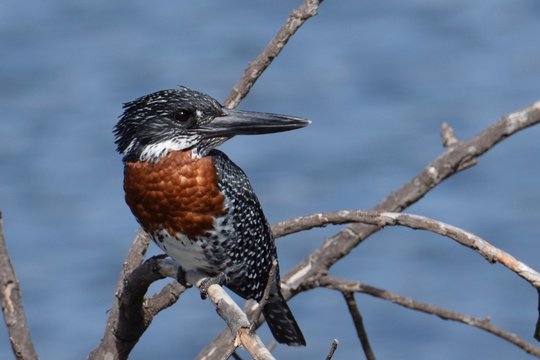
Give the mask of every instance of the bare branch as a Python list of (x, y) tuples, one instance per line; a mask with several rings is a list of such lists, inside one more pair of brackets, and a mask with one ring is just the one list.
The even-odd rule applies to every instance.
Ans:
[(409, 214), (388, 212), (355, 210), (344, 210), (335, 212), (322, 213), (290, 219), (272, 226), (276, 237), (330, 224), (342, 224), (352, 222), (359, 222), (376, 226), (380, 228), (388, 226), (405, 226), (413, 229), (429, 231), (450, 238), (467, 247), (471, 248), (491, 263), (499, 262), (537, 288), (540, 288), (540, 276), (538, 272), (506, 252), (492, 245), (478, 236), (456, 227), (427, 217)]
[[(540, 123), (540, 101), (532, 106), (508, 115), (493, 124), (471, 140), (460, 142), (447, 150), (429, 164), (418, 174), (399, 189), (392, 193), (376, 206), (373, 210), (399, 212), (421, 199), (428, 192), (447, 178), (462, 170), (461, 165), (480, 156), (507, 137), (530, 126)], [(381, 227), (365, 224), (352, 224), (333, 236), (329, 238), (290, 273), (284, 279), (294, 294), (299, 290), (305, 280), (327, 271), (334, 264), (371, 235)]]
[(224, 103), (227, 108), (235, 108), (250, 90), (256, 81), (277, 56), (278, 56), (289, 40), (304, 23), (310, 18), (317, 15), (317, 11), (319, 6), (323, 0), (305, 0), (303, 4), (297, 9), (291, 12), (289, 16), (278, 32), (266, 47), (248, 67), (245, 71), (243, 75), (233, 87), (229, 96)]
[(335, 352), (339, 344), (339, 342), (337, 339), (333, 339), (331, 346), (331, 347), (328, 354), (326, 358), (326, 360), (330, 360), (332, 359)]
[(157, 315), (160, 311), (169, 307), (175, 303), (179, 298), (182, 293), (187, 289), (176, 281), (173, 281), (164, 286), (159, 292), (150, 298), (146, 299), (146, 307), (149, 314), (153, 316)]
[[(446, 148), (450, 148), (459, 142), (454, 132), (453, 128), (450, 127), (448, 123), (444, 122), (441, 127), (440, 133), (443, 145)], [(458, 171), (461, 171), (469, 167), (471, 167), (477, 164), (477, 160), (475, 158), (471, 158), (469, 161), (465, 161), (460, 164)]]
[[(233, 334), (235, 334), (234, 347), (242, 345), (250, 354), (255, 359), (266, 360), (275, 359), (267, 348), (266, 348), (261, 340), (251, 329), (251, 325), (247, 316), (221, 286), (216, 284), (212, 284), (206, 290), (205, 296), (215, 305), (217, 313), (224, 319)], [(167, 277), (176, 278), (178, 269), (178, 265), (172, 259), (155, 258), (154, 271), (162, 277)], [(204, 275), (197, 272), (190, 271), (186, 273), (186, 280), (201, 290), (204, 286), (205, 282), (208, 278)], [(227, 357), (232, 356), (232, 352), (226, 356)]]
[(540, 289), (537, 289), (538, 303), (538, 307), (537, 307), (539, 315), (537, 319), (537, 324), (536, 322), (535, 330), (533, 336), (537, 341), (540, 341)]
[(0, 298), (2, 306), (3, 317), (6, 324), (12, 349), (16, 359), (21, 360), (33, 360), (38, 358), (33, 344), (23, 306), (20, 287), (13, 267), (9, 256), (4, 236), (2, 213), (0, 210)]
[[(235, 335), (234, 346), (236, 347), (240, 345), (244, 346), (254, 359), (275, 359), (270, 352), (264, 345), (260, 338), (251, 329), (251, 325), (246, 314), (241, 309), (225, 291), (221, 286), (214, 284), (208, 287), (207, 292), (208, 297), (214, 304), (219, 315), (225, 320), (231, 331)], [(188, 272), (186, 277), (189, 283), (194, 284), (199, 288), (201, 288), (206, 278), (204, 275), (194, 272)]]
[[(463, 164), (479, 157), (506, 138), (526, 128), (540, 123), (540, 101), (526, 108), (505, 116), (491, 125), (474, 138), (457, 143), (431, 162), (414, 177), (401, 187), (382, 200), (373, 210), (399, 212), (416, 202), (444, 180), (464, 169)], [(368, 224), (352, 224), (333, 236), (325, 240), (322, 245), (307, 256), (298, 266), (285, 276), (282, 282), (282, 289), (287, 299), (309, 288), (305, 285), (311, 280), (324, 275), (330, 268), (334, 264), (349, 253), (371, 235), (381, 228), (377, 226)], [(217, 353), (224, 353), (230, 342), (230, 335), (223, 331), (200, 353), (198, 358), (205, 358), (210, 352)]]
[(145, 293), (152, 282), (164, 277), (154, 271), (154, 264), (150, 261), (141, 265), (150, 241), (148, 235), (140, 229), (124, 262), (116, 288), (115, 297), (108, 318), (104, 334), (99, 346), (89, 354), (89, 360), (106, 358), (111, 360), (126, 359), (130, 352), (151, 322), (153, 314), (149, 311), (145, 311), (143, 305)]
[(442, 319), (456, 321), (484, 330), (505, 340), (517, 346), (533, 356), (540, 357), (540, 349), (522, 339), (516, 335), (505, 331), (491, 324), (490, 319), (482, 319), (452, 311), (446, 310), (430, 304), (419, 302), (407, 297), (401, 296), (386, 290), (366, 285), (358, 281), (350, 281), (339, 279), (329, 276), (322, 276), (320, 279), (312, 281), (311, 286), (316, 287), (320, 286), (337, 290), (341, 292), (358, 292), (363, 293), (392, 302), (407, 308), (438, 316)]
[(367, 360), (375, 360), (376, 358), (371, 347), (366, 330), (363, 323), (363, 319), (357, 305), (353, 292), (342, 292), (355, 326), (356, 331), (365, 354)]

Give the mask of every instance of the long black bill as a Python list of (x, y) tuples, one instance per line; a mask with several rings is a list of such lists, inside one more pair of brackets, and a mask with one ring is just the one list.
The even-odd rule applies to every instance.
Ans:
[(292, 130), (304, 127), (310, 124), (311, 121), (296, 117), (276, 114), (223, 109), (225, 114), (222, 116), (214, 118), (211, 122), (199, 128), (199, 131), (209, 137), (231, 137), (237, 135), (253, 135), (280, 132)]

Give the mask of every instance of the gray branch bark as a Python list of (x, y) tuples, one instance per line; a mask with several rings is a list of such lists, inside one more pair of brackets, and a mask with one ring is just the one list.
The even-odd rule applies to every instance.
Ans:
[(4, 320), (6, 324), (12, 349), (16, 359), (21, 360), (33, 360), (38, 358), (33, 344), (23, 306), (20, 287), (13, 267), (9, 257), (4, 235), (2, 214), (0, 210), (0, 298)]

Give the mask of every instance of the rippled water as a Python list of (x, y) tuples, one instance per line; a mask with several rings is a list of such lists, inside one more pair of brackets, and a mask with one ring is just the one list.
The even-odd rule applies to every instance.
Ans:
[[(146, 93), (183, 84), (223, 99), (246, 67), (275, 33), (294, 5), (285, 1), (259, 3), (202, 1), (181, 3), (175, 1), (114, 3), (103, 1), (4, 2), (0, 4), (0, 110), (0, 201), (9, 249), (23, 289), (24, 300), (36, 346), (42, 359), (83, 359), (100, 340), (119, 270), (137, 227), (123, 200), (121, 159), (114, 151), (111, 129), (121, 109), (121, 103)], [(326, 0), (315, 18), (301, 29), (239, 107), (244, 109), (294, 114), (314, 121), (308, 129), (268, 136), (235, 138), (222, 147), (249, 175), (271, 222), (312, 212), (351, 208), (370, 208), (443, 151), (438, 134), (441, 122), (450, 122), (460, 138), (470, 138), (501, 116), (540, 100), (539, 46), (540, 8), (539, 2), (500, 0), (490, 2), (440, 1), (375, 2)], [(384, 229), (331, 270), (332, 274), (359, 280), (450, 309), (493, 319), (493, 323), (530, 340), (537, 316), (535, 290), (501, 265), (490, 265), (474, 253), (446, 239), (403, 229)], [(498, 145), (472, 168), (444, 182), (408, 211), (440, 219), (473, 232), (540, 269), (538, 252), (540, 128), (531, 128)], [(401, 308), (381, 300), (357, 296), (375, 353), (381, 358), (472, 358), (511, 359), (530, 358), (524, 352), (481, 331)], [(179, 303), (159, 316), (133, 352), (133, 358), (191, 358), (224, 326), (211, 307), (192, 290)], [(306, 349), (277, 348), (278, 357), (324, 358), (334, 337), (342, 342), (335, 359), (347, 359), (362, 355), (341, 295), (323, 289), (297, 296), (290, 302), (309, 343)], [(338, 229), (328, 228), (278, 240), (283, 273), (287, 271)], [(4, 328), (0, 329), (0, 359), (12, 357)], [(260, 334), (270, 340), (266, 326)]]

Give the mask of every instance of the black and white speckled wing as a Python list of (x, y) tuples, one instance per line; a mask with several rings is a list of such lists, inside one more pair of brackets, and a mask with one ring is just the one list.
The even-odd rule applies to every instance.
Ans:
[[(227, 258), (231, 263), (225, 271), (230, 278), (227, 286), (236, 293), (245, 298), (252, 298), (260, 302), (267, 283), (272, 262), (277, 256), (274, 240), (268, 223), (257, 198), (245, 173), (224, 154), (216, 150), (211, 150), (210, 155), (213, 159), (219, 178), (218, 186), (225, 195), (229, 219), (234, 225), (234, 230), (227, 244)], [(273, 336), (278, 342), (297, 346), (306, 344), (304, 337), (290, 309), (281, 294), (279, 272), (279, 265), (276, 272), (276, 278), (263, 312)]]
[(270, 270), (272, 261), (277, 256), (273, 237), (269, 226), (259, 202), (245, 173), (223, 153), (217, 150), (212, 150), (209, 155), (212, 156), (218, 175), (218, 186), (226, 198), (225, 203), (228, 209), (228, 219), (234, 226), (234, 232), (229, 236), (233, 237), (227, 242), (227, 259), (232, 262), (228, 268), (236, 268), (228, 275), (232, 278), (228, 285), (233, 291), (245, 298), (252, 298), (256, 300), (260, 300), (268, 279), (268, 274)]

